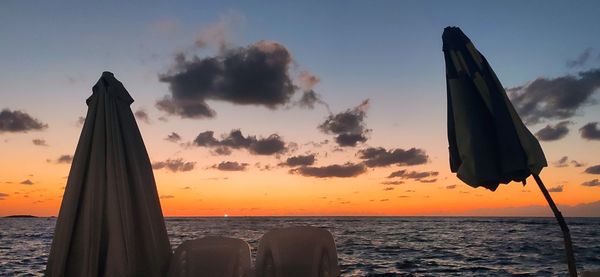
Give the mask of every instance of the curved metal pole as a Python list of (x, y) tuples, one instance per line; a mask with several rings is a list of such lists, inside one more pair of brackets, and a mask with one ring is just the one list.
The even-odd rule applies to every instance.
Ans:
[(571, 277), (577, 277), (577, 272), (574, 254), (571, 239), (570, 232), (566, 223), (561, 213), (554, 202), (542, 181), (540, 177), (536, 174), (532, 174), (539, 187), (552, 210), (559, 224), (563, 234), (564, 241), (569, 273)]

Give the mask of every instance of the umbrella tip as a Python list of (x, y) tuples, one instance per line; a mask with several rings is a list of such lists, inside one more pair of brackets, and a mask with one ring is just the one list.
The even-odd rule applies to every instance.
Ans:
[(112, 72), (108, 71), (104, 71), (102, 74), (102, 77), (114, 77), (114, 74)]

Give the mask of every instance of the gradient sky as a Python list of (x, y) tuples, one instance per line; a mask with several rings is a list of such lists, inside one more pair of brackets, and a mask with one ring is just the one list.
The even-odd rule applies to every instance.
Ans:
[[(444, 26), (460, 26), (488, 60), (506, 88), (526, 85), (541, 77), (553, 85), (557, 78), (600, 69), (599, 3), (595, 1), (327, 1), (299, 1), (295, 3), (240, 1), (158, 3), (106, 1), (95, 3), (27, 1), (1, 1), (0, 10), (0, 109), (20, 110), (48, 126), (44, 129), (24, 132), (0, 131), (0, 216), (12, 214), (57, 215), (70, 164), (56, 162), (60, 155), (73, 155), (81, 129), (77, 121), (86, 111), (85, 100), (103, 71), (110, 70), (124, 84), (134, 99), (132, 111), (144, 110), (148, 115), (148, 122), (137, 117), (152, 162), (178, 159), (195, 163), (193, 170), (175, 172), (156, 168), (155, 175), (164, 215), (168, 216), (201, 215), (405, 215), (460, 214), (472, 209), (545, 205), (544, 199), (532, 180), (524, 187), (516, 183), (501, 187), (495, 192), (472, 188), (460, 182), (449, 170), (446, 131), (446, 91), (441, 36)], [(369, 129), (367, 141), (354, 147), (337, 147), (333, 136), (316, 128), (327, 119), (329, 112), (322, 104), (309, 109), (292, 105), (271, 109), (255, 105), (237, 105), (227, 101), (207, 101), (208, 105), (217, 112), (214, 118), (191, 119), (167, 114), (154, 104), (170, 92), (169, 85), (157, 77), (172, 68), (177, 52), (202, 57), (218, 55), (220, 51), (212, 46), (198, 48), (194, 42), (208, 32), (223, 35), (229, 48), (244, 47), (265, 40), (279, 43), (292, 55), (293, 61), (288, 73), (295, 82), (300, 72), (307, 71), (321, 80), (313, 87), (335, 114), (349, 110), (369, 98), (364, 125)], [(552, 195), (559, 204), (575, 205), (600, 201), (600, 186), (583, 186), (600, 176), (584, 172), (587, 168), (600, 164), (600, 139), (582, 139), (580, 129), (588, 123), (600, 121), (598, 83), (593, 80), (589, 97), (574, 109), (574, 115), (561, 118), (544, 118), (527, 126), (533, 133), (563, 121), (569, 132), (558, 139), (540, 142), (551, 165), (541, 172), (547, 186), (556, 190)], [(429, 158), (427, 164), (368, 168), (366, 173), (350, 178), (319, 178), (290, 173), (288, 167), (277, 166), (290, 156), (316, 153), (316, 167), (350, 162), (359, 164), (358, 151), (370, 147), (405, 150), (415, 147), (424, 150)], [(181, 146), (194, 140), (199, 133), (210, 130), (218, 137), (239, 128), (243, 134), (264, 137), (278, 133), (289, 147), (292, 142), (299, 146), (279, 155), (260, 156), (236, 149), (228, 156), (214, 155), (209, 148)], [(403, 169), (420, 172), (439, 172), (426, 183), (413, 179), (401, 179), (405, 184), (385, 185), (389, 173)], [(210, 167), (224, 161), (249, 163), (245, 171), (222, 171)], [(183, 138), (178, 144), (164, 140), (173, 131)], [(556, 166), (555, 162), (568, 156), (566, 166)], [(330, 141), (319, 148), (308, 143)], [(44, 140), (46, 145), (34, 145), (33, 139)], [(557, 92), (578, 88), (558, 87)]]

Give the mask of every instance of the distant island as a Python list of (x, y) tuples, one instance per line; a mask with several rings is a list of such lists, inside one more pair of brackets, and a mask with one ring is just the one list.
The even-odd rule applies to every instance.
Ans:
[(37, 216), (29, 215), (8, 215), (10, 216), (5, 216), (5, 218), (38, 218)]

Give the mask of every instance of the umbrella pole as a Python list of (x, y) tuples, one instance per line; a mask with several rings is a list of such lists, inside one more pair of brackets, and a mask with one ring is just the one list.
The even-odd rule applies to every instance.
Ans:
[(558, 209), (541, 179), (537, 174), (532, 174), (539, 187), (552, 210), (559, 224), (563, 234), (564, 241), (569, 273), (571, 277), (577, 277), (577, 273), (574, 254), (571, 239), (570, 232), (566, 223), (561, 213)]

